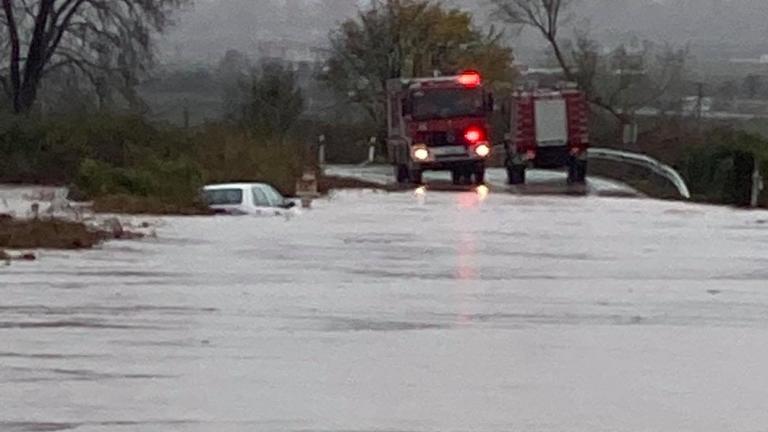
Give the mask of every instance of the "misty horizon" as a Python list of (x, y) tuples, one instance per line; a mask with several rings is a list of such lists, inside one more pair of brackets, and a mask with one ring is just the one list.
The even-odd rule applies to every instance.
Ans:
[[(326, 46), (329, 34), (344, 20), (355, 16), (365, 0), (265, 0), (257, 4), (250, 0), (197, 0), (195, 4), (177, 16), (177, 24), (161, 41), (161, 61), (215, 63), (229, 48), (238, 50), (257, 57), (260, 44), (277, 42), (289, 44), (301, 50), (321, 49)], [(570, 37), (576, 29), (588, 32), (600, 42), (624, 42), (635, 38), (676, 45), (716, 47), (728, 55), (758, 55), (768, 53), (768, 2), (759, 0), (598, 0), (576, 0), (568, 28), (560, 34), (565, 38)], [(444, 3), (470, 11), (475, 15), (476, 25), (483, 26), (491, 9), (487, 0), (453, 0)], [(519, 34), (513, 29), (507, 29), (511, 47), (519, 51), (542, 48), (543, 44), (537, 36), (526, 32)], [(491, 23), (499, 27), (503, 23)], [(705, 2), (709, 5), (700, 7)]]

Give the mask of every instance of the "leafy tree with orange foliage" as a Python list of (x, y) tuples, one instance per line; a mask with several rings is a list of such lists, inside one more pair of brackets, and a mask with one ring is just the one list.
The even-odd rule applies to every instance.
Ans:
[(512, 49), (501, 44), (502, 34), (492, 27), (483, 30), (475, 24), (470, 13), (426, 0), (375, 0), (371, 7), (361, 11), (356, 18), (345, 21), (331, 36), (331, 55), (325, 70), (324, 79), (336, 91), (363, 107), (376, 124), (385, 124), (385, 90), (387, 80), (392, 78), (432, 76), (436, 72), (444, 75), (457, 73), (465, 69), (477, 69), (491, 82), (512, 82), (515, 78)]

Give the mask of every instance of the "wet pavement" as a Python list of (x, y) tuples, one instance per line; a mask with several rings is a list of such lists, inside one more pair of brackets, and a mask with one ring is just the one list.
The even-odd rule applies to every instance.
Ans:
[[(642, 193), (624, 183), (610, 179), (592, 176), (588, 178), (585, 185), (568, 185), (566, 181), (566, 173), (562, 170), (528, 170), (526, 184), (522, 185), (510, 186), (507, 182), (507, 174), (504, 168), (487, 168), (486, 173), (486, 185), (491, 189), (497, 192), (511, 193), (519, 195), (587, 195), (613, 197), (643, 197)], [(394, 175), (394, 169), (388, 165), (333, 165), (325, 168), (325, 173), (332, 176), (362, 180), (370, 183), (384, 185), (394, 185), (396, 181)], [(426, 171), (424, 175), (425, 187), (434, 190), (451, 191), (457, 189), (452, 185), (450, 171)], [(467, 189), (465, 186), (458, 189)]]
[(40, 261), (0, 268), (0, 431), (142, 432), (147, 431), (574, 431), (758, 431), (768, 425), (768, 248), (768, 214), (649, 200), (588, 197), (539, 197), (489, 193), (376, 192), (350, 191), (318, 202), (315, 209), (295, 218), (166, 218), (158, 221), (158, 239), (109, 243), (100, 250), (81, 252), (41, 252)]

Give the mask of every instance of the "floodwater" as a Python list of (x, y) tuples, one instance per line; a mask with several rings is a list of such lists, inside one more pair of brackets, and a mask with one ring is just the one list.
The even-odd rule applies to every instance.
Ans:
[(539, 197), (489, 193), (437, 193), (421, 190), (401, 193), (346, 192), (318, 202), (315, 209), (293, 218), (167, 218), (158, 220), (158, 239), (109, 243), (99, 250), (83, 252), (42, 252), (39, 261), (0, 267), (0, 431), (149, 432), (310, 431), (759, 431), (768, 424), (768, 214), (650, 200), (589, 197)]

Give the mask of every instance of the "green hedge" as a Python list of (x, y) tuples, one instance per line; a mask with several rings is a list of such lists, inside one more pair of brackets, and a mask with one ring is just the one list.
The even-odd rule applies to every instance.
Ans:
[(304, 160), (304, 147), (291, 141), (272, 142), (260, 138), (232, 124), (213, 124), (194, 130), (156, 126), (143, 117), (95, 114), (47, 120), (18, 117), (0, 117), (0, 182), (72, 185), (79, 198), (88, 199), (115, 195), (165, 199), (180, 205), (197, 200), (199, 188), (207, 182), (262, 181), (274, 184), (285, 193), (292, 194), (296, 179), (301, 174)]
[(136, 167), (115, 167), (105, 162), (92, 159), (85, 159), (82, 163), (74, 183), (77, 188), (86, 196), (91, 197), (114, 195), (131, 195), (143, 197), (155, 197), (164, 198), (174, 201), (181, 201), (194, 199), (203, 182), (201, 170), (193, 163), (182, 159), (165, 161), (156, 159), (151, 159)]
[[(768, 140), (758, 135), (730, 129), (715, 129), (708, 134), (704, 144), (688, 148), (680, 165), (693, 195), (700, 200), (709, 202), (741, 206), (746, 206), (750, 204), (752, 181), (755, 160), (759, 161), (764, 176), (768, 176)], [(764, 198), (763, 205), (767, 204)]]

